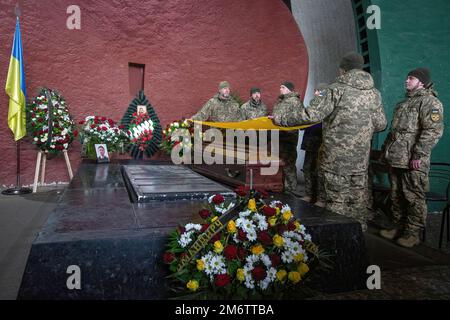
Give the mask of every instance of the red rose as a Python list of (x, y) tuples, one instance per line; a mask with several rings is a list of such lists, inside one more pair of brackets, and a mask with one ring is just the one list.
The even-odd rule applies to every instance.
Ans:
[(223, 252), (226, 259), (228, 260), (232, 260), (236, 258), (238, 253), (238, 250), (236, 246), (232, 245), (227, 245), (229, 246), (226, 246)]
[(215, 280), (215, 284), (217, 287), (221, 287), (225, 286), (230, 283), (231, 279), (229, 275), (227, 274), (218, 274), (220, 275), (216, 275)]
[(125, 128), (125, 125), (119, 125), (119, 127), (118, 128), (122, 130), (123, 129)]
[(280, 256), (274, 253), (270, 255), (270, 259), (272, 263), (272, 266), (275, 267), (279, 265), (281, 261), (281, 260)]
[(238, 229), (238, 233), (237, 238), (241, 241), (245, 241), (247, 240), (247, 236), (245, 232), (246, 231), (241, 230), (243, 229)]
[(97, 131), (100, 131), (98, 132), (102, 131), (102, 128), (101, 127), (97, 127)]
[(287, 229), (290, 231), (294, 231), (296, 228), (295, 224), (291, 221), (290, 220), (287, 226)]
[(239, 196), (244, 197), (247, 195), (247, 190), (248, 192), (249, 188), (247, 188), (244, 186), (240, 186), (236, 188), (235, 191)]
[(262, 231), (258, 233), (258, 239), (264, 246), (268, 246), (272, 245), (273, 241), (271, 236), (270, 235), (267, 231)]
[(207, 209), (204, 209), (200, 211), (199, 210), (199, 214), (202, 219), (205, 219), (209, 217), (210, 213)]
[(173, 262), (175, 259), (175, 255), (173, 253), (169, 252), (165, 252), (163, 255), (163, 261), (165, 264), (169, 264)]
[(247, 256), (247, 251), (243, 248), (239, 248), (238, 251), (237, 256), (238, 254), (238, 258), (241, 260), (244, 260)]
[(215, 195), (212, 200), (214, 204), (218, 205), (224, 202), (225, 200), (223, 196), (219, 194), (217, 195)]
[(106, 121), (108, 119), (106, 117), (102, 117), (101, 119), (102, 121)]
[(86, 121), (83, 120), (79, 121), (79, 124), (83, 125), (85, 122)]
[(114, 126), (114, 121), (110, 119), (108, 119), (108, 122), (110, 126)]
[(209, 225), (210, 224), (203, 224), (201, 229), (200, 230), (201, 234), (202, 233), (208, 229)]
[(75, 138), (76, 137), (78, 136), (78, 132), (76, 129), (73, 134)]
[(254, 279), (257, 281), (263, 280), (266, 276), (267, 274), (264, 268), (260, 266), (256, 266), (251, 272)]
[(267, 217), (271, 217), (275, 215), (276, 215), (276, 209), (273, 208), (268, 206), (264, 206), (263, 208), (263, 212)]
[(103, 127), (102, 129), (103, 131), (107, 131), (108, 130), (107, 127)]
[(91, 126), (91, 129), (94, 129), (96, 127), (95, 124), (91, 124), (90, 128)]

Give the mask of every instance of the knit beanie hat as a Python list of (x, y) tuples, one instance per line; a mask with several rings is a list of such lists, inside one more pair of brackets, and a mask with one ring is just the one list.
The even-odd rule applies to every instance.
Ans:
[(228, 82), (227, 81), (224, 81), (220, 82), (219, 86), (219, 90), (223, 89), (224, 88), (229, 88), (230, 86)]
[(354, 69), (362, 69), (364, 64), (364, 58), (359, 53), (353, 52), (349, 52), (342, 58), (339, 67), (345, 71), (348, 71)]
[(253, 93), (257, 92), (261, 93), (261, 90), (258, 88), (254, 87), (255, 88), (251, 88), (250, 93), (250, 95), (255, 94)]
[(293, 83), (291, 82), (285, 81), (287, 82), (283, 82), (282, 85), (289, 89), (290, 91), (294, 91), (294, 87), (295, 88)]
[(413, 70), (408, 73), (408, 76), (412, 76), (417, 78), (418, 79), (426, 86), (428, 86), (430, 83), (431, 79), (430, 75), (430, 71), (426, 68), (418, 68), (414, 70)]

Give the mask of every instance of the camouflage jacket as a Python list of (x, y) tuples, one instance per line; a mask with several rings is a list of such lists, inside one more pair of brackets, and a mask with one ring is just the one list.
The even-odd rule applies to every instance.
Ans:
[(215, 96), (206, 102), (199, 112), (192, 117), (193, 120), (205, 121), (220, 122), (232, 122), (243, 121), (242, 116), (240, 110), (239, 104), (231, 97), (225, 100), (220, 98), (218, 93)]
[(386, 119), (382, 104), (381, 96), (378, 90), (374, 87), (374, 83), (371, 75), (365, 71), (354, 69), (340, 76), (319, 96), (314, 97), (308, 108), (302, 106), (295, 108), (293, 113), (287, 114), (280, 118), (275, 118), (275, 123), (285, 126), (291, 126), (318, 122), (322, 121), (322, 144), (320, 152), (322, 156), (321, 165), (322, 170), (344, 175), (352, 175), (363, 174), (367, 172), (373, 133), (384, 130), (386, 126)]
[(241, 111), (243, 119), (243, 120), (247, 120), (262, 117), (264, 117), (268, 115), (267, 106), (260, 99), (260, 103), (256, 106), (252, 105), (252, 100), (249, 100), (241, 106)]
[(383, 146), (383, 153), (386, 160), (392, 167), (405, 168), (409, 168), (409, 164), (411, 160), (421, 160), (421, 165), (419, 170), (426, 173), (429, 171), (431, 151), (443, 134), (444, 127), (443, 118), (443, 105), (437, 98), (437, 94), (431, 89), (420, 89), (410, 93), (407, 93), (406, 98), (395, 107), (391, 128)]
[[(274, 122), (280, 124), (276, 121), (282, 119), (296, 112), (296, 110), (304, 106), (300, 98), (300, 95), (296, 92), (292, 92), (285, 95), (280, 95), (277, 102), (274, 106), (272, 111), (272, 115), (274, 118)], [(280, 131), (280, 142), (283, 144), (298, 144), (298, 130), (291, 131)]]

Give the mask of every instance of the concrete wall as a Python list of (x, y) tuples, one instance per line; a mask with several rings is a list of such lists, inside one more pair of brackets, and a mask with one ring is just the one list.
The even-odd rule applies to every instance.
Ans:
[[(323, 82), (328, 83), (332, 82), (338, 74), (338, 67), (340, 59), (346, 52), (357, 50), (357, 44), (353, 11), (350, 0), (291, 0), (292, 12), (302, 34), (307, 47), (309, 59), (308, 83), (304, 101), (307, 106), (312, 97), (316, 85)], [(297, 163), (297, 168), (303, 168), (304, 152), (299, 149), (299, 157)], [(301, 143), (301, 139), (299, 139), (299, 147)]]
[[(231, 83), (232, 89), (244, 99), (248, 99), (250, 87), (261, 86), (264, 101), (271, 107), (278, 96), (280, 83), (288, 79), (296, 84), (298, 91), (303, 94), (307, 84), (308, 60), (306, 48), (301, 34), (288, 8), (279, 0), (198, 0), (194, 1), (176, 0), (157, 1), (131, 0), (114, 1), (108, 0), (80, 0), (75, 2), (81, 9), (81, 30), (70, 30), (66, 29), (67, 7), (75, 3), (69, 0), (22, 0), (21, 4), (22, 12), (21, 22), (28, 96), (32, 99), (41, 85), (59, 90), (66, 99), (71, 113), (77, 121), (88, 115), (95, 114), (120, 120), (132, 98), (129, 91), (128, 62), (145, 64), (145, 92), (163, 124), (192, 115), (216, 92), (218, 83), (222, 80), (227, 80)], [(6, 122), (8, 101), (6, 94), (0, 93), (0, 144), (2, 155), (0, 159), (0, 186), (15, 183), (15, 146)], [(5, 84), (8, 69), (15, 24), (13, 12), (16, 0), (0, 0), (0, 83)], [(32, 183), (36, 156), (36, 151), (29, 141), (23, 140), (22, 164), (24, 185)], [(59, 157), (47, 162), (47, 182), (69, 181), (63, 158)], [(68, 151), (75, 171), (80, 160), (80, 146), (78, 142)]]

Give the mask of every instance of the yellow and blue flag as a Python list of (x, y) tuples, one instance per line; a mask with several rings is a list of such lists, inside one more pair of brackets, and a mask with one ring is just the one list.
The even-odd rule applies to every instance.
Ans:
[(8, 120), (8, 125), (13, 133), (15, 141), (16, 141), (22, 138), (26, 135), (26, 113), (25, 109), (26, 105), (26, 92), (25, 77), (23, 63), (23, 56), (21, 36), (19, 18), (17, 17), (12, 51), (5, 90), (10, 99), (9, 103)]

